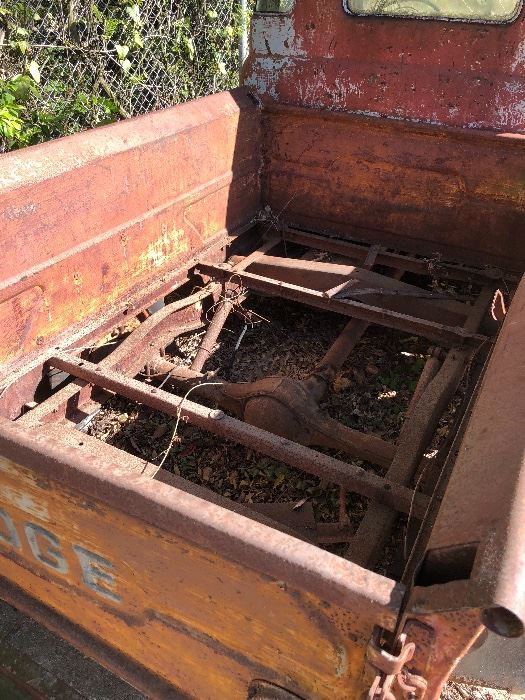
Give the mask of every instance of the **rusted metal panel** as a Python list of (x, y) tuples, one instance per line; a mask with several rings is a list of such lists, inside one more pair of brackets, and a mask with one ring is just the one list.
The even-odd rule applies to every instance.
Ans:
[(60, 332), (80, 321), (90, 321), (113, 303), (126, 298), (134, 289), (160, 279), (164, 273), (188, 262), (199, 249), (250, 221), (260, 208), (259, 169), (259, 111), (244, 91), (214, 95), (199, 101), (69, 137), (4, 156), (0, 188), (0, 218), (3, 234), (0, 246), (0, 319), (3, 323), (0, 359), (4, 362), (50, 344)]
[[(439, 555), (443, 561), (459, 547), (472, 547), (475, 554), (469, 586), (469, 602), (485, 609), (483, 622), (495, 631), (508, 637), (523, 634), (525, 623), (525, 544), (524, 538), (525, 506), (525, 486), (523, 428), (525, 420), (525, 369), (524, 358), (525, 328), (522, 321), (525, 311), (525, 282), (522, 282), (514, 298), (487, 368), (452, 475), (429, 542), (427, 560)], [(431, 589), (419, 588), (414, 594), (413, 609), (421, 609), (432, 600)], [(458, 600), (447, 591), (455, 582), (432, 587), (442, 589), (441, 605), (458, 605)]]
[(421, 254), (439, 261), (443, 257), (473, 265), (488, 265), (521, 272), (525, 269), (525, 239), (522, 234), (525, 214), (525, 137), (456, 130), (337, 113), (326, 110), (292, 108), (281, 105), (268, 105), (264, 119), (265, 157), (263, 197), (282, 222), (311, 231), (359, 239)]
[(112, 463), (103, 455), (96, 463), (78, 447), (65, 446), (46, 436), (33, 435), (3, 422), (0, 429), (1, 518), (0, 539), (2, 575), (16, 582), (20, 589), (146, 668), (149, 672), (199, 698), (218, 697), (245, 698), (250, 681), (260, 677), (309, 698), (346, 698), (360, 687), (366, 645), (374, 624), (391, 626), (402, 590), (394, 583), (303, 542), (176, 489), (131, 472), (122, 464)]
[(244, 66), (244, 81), (259, 94), (282, 103), (332, 109), (364, 114), (467, 128), (494, 129), (525, 133), (525, 53), (524, 34), (525, 10), (510, 24), (489, 26), (477, 23), (352, 17), (345, 13), (341, 0), (296, 1), (290, 15), (255, 15), (252, 24), (252, 43), (250, 55)]

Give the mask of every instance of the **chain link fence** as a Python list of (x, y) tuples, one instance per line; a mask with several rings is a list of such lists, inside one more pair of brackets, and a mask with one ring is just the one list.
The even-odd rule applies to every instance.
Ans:
[(238, 79), (238, 44), (247, 19), (241, 9), (240, 0), (70, 0), (0, 0), (0, 150), (5, 151), (131, 116), (141, 114), (234, 86)]

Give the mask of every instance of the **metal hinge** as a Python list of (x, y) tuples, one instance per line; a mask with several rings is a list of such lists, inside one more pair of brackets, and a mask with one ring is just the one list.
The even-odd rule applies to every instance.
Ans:
[(422, 700), (426, 694), (427, 682), (423, 677), (410, 672), (405, 667), (412, 659), (417, 648), (414, 642), (406, 643), (406, 634), (401, 634), (396, 644), (395, 653), (391, 653), (382, 648), (380, 643), (381, 629), (375, 628), (366, 653), (369, 664), (378, 671), (368, 693), (367, 700)]

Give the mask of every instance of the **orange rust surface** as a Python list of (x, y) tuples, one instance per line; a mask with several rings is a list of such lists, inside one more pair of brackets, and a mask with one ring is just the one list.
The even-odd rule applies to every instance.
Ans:
[(80, 321), (92, 319), (114, 301), (125, 298), (134, 289), (161, 278), (164, 273), (189, 261), (198, 251), (223, 235), (250, 221), (259, 209), (259, 111), (243, 92), (218, 94), (195, 102), (4, 155), (0, 187), (0, 224), (3, 230), (0, 245), (0, 360), (5, 362), (51, 342), (59, 332)]
[(263, 124), (266, 164), (264, 174), (263, 199), (287, 222), (303, 228), (358, 238), (431, 256), (439, 255), (473, 264), (501, 266), (505, 269), (525, 270), (525, 238), (522, 233), (525, 216), (525, 138), (438, 128), (341, 114), (327, 111), (268, 105)]
[[(371, 620), (347, 612), (272, 577), (265, 576), (125, 514), (50, 481), (3, 458), (0, 462), (0, 507), (5, 512), (0, 524), (0, 574), (16, 582), (19, 587), (178, 687), (199, 698), (245, 698), (249, 682), (255, 678), (271, 679), (309, 698), (347, 698), (360, 686), (366, 641), (371, 630)], [(104, 559), (90, 579), (103, 593), (87, 585), (75, 547)], [(37, 559), (23, 528), (39, 526), (36, 537)], [(9, 530), (5, 513), (18, 534)]]

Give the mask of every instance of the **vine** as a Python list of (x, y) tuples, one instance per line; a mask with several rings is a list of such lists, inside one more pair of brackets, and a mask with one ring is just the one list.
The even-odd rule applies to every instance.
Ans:
[(39, 0), (37, 6), (29, 0), (10, 0), (8, 7), (0, 5), (0, 150), (6, 151), (167, 106), (235, 85), (237, 80), (237, 43), (244, 21), (237, 0), (219, 0), (208, 7), (206, 0), (93, 0)]

